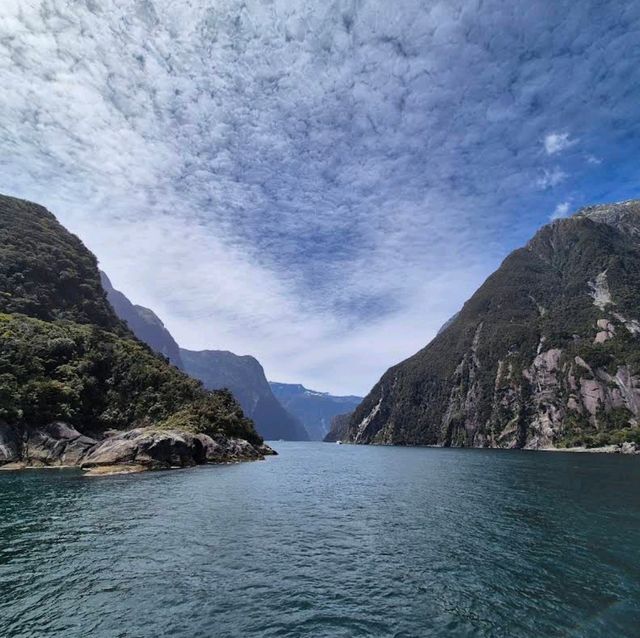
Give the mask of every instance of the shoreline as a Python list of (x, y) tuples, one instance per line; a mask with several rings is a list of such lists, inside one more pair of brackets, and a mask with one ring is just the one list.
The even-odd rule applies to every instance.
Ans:
[[(447, 449), (456, 450), (489, 450), (510, 451), (533, 452), (548, 452), (559, 453), (566, 452), (570, 453), (615, 454), (630, 456), (640, 455), (640, 444), (626, 443), (619, 445), (609, 445), (590, 448), (584, 447), (570, 447), (564, 448), (560, 447), (516, 448), (492, 447), (458, 446), (448, 446), (433, 444), (420, 444), (416, 445), (404, 444), (374, 443), (358, 443), (347, 441), (341, 441), (340, 444), (358, 446), (367, 446), (409, 448)], [(335, 444), (338, 442), (324, 442)]]

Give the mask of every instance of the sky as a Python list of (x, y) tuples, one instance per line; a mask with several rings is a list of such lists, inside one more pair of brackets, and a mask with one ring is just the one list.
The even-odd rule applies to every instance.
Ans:
[(270, 379), (340, 394), (365, 394), (387, 368), (422, 348), (512, 249), (526, 242), (537, 228), (584, 205), (640, 197), (640, 2), (496, 0), (430, 2), (417, 0), (1, 0), (0, 27), (0, 192), (41, 202), (86, 243), (116, 286), (134, 302), (154, 309), (183, 348), (220, 349), (257, 356)]

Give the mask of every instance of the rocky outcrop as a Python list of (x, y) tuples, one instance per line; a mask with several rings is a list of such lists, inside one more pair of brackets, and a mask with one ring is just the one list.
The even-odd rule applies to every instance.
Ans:
[[(220, 439), (235, 449), (237, 436), (247, 441), (235, 455), (255, 457), (262, 440), (229, 391), (206, 391), (200, 382), (187, 376), (135, 336), (115, 313), (100, 282), (96, 258), (79, 239), (62, 227), (51, 213), (36, 204), (0, 195), (0, 430), (0, 464), (18, 463), (34, 467), (79, 465), (89, 456), (95, 446), (104, 444), (105, 432), (112, 430), (128, 433), (135, 428), (174, 432), (176, 436), (147, 445), (146, 435), (140, 440), (134, 456), (143, 459), (148, 451), (148, 466), (205, 462), (188, 432), (202, 432)], [(160, 338), (171, 339), (159, 319), (148, 310), (135, 306), (136, 316)], [(122, 295), (111, 289), (111, 298), (132, 305)], [(140, 332), (141, 337), (153, 344), (151, 335)], [(171, 355), (156, 343), (155, 350)], [(178, 344), (171, 343), (175, 356)]]
[(548, 449), (556, 446), (633, 447), (640, 439), (640, 202), (625, 202), (618, 205), (591, 207), (568, 219), (559, 220), (541, 229), (524, 248), (514, 251), (425, 349), (387, 372), (355, 412), (349, 424), (347, 440), (357, 443), (400, 444)]
[(220, 437), (214, 438), (204, 434), (198, 434), (177, 430), (165, 430), (153, 428), (139, 428), (124, 432), (113, 432), (100, 441), (84, 436), (66, 423), (56, 422), (45, 427), (29, 430), (21, 440), (12, 429), (0, 424), (0, 466), (10, 469), (21, 469), (25, 467), (81, 467), (94, 473), (133, 471), (187, 467), (208, 463), (225, 463), (249, 460), (257, 460), (277, 453), (265, 444), (255, 445), (243, 439)]
[(62, 422), (54, 422), (46, 427), (26, 432), (22, 452), (22, 460), (27, 464), (34, 467), (41, 466), (77, 466), (90, 449), (97, 444), (96, 440), (83, 435), (71, 426)]
[(0, 465), (10, 463), (18, 462), (21, 457), (21, 443), (19, 435), (15, 428), (5, 423), (0, 421)]

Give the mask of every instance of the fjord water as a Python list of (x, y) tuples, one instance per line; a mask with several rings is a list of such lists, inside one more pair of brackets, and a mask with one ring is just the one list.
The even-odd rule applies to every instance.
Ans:
[(640, 632), (640, 458), (584, 454), (340, 446), (317, 443), (276, 443), (280, 456), (260, 462), (139, 475), (87, 478), (75, 471), (53, 470), (0, 474), (0, 635), (6, 638), (28, 636), (156, 637), (293, 636), (638, 636)]

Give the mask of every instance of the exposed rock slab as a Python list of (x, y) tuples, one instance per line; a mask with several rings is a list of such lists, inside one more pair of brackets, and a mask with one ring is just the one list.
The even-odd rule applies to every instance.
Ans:
[(98, 441), (83, 435), (74, 428), (63, 422), (55, 422), (43, 428), (27, 432), (22, 457), (27, 464), (33, 466), (76, 466), (86, 454)]
[(162, 469), (186, 467), (207, 463), (221, 463), (260, 459), (277, 453), (265, 444), (256, 446), (242, 439), (220, 437), (216, 439), (204, 434), (195, 434), (183, 431), (148, 428), (139, 428), (123, 432), (113, 432), (101, 441), (85, 436), (66, 423), (56, 422), (45, 427), (30, 430), (23, 440), (19, 440), (12, 428), (5, 424), (0, 424), (0, 465), (6, 469), (22, 469), (26, 467), (71, 467), (78, 466), (91, 471), (92, 475), (126, 473), (151, 469)]

